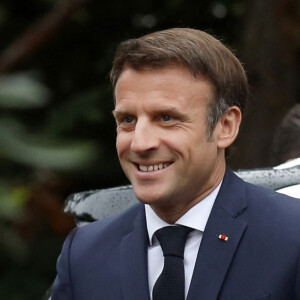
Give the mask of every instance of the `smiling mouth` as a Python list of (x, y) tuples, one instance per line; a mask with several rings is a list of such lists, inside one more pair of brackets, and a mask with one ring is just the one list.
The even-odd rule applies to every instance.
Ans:
[(138, 169), (143, 172), (149, 172), (154, 171), (161, 170), (169, 166), (172, 163), (159, 163), (161, 164), (147, 165), (149, 166), (138, 164), (137, 165)]

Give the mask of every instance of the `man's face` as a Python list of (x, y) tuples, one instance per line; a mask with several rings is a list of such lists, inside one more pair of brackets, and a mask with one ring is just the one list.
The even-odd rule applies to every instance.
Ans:
[(136, 196), (141, 202), (150, 204), (156, 212), (166, 211), (181, 215), (212, 191), (219, 183), (225, 171), (224, 151), (218, 148), (216, 138), (208, 142), (206, 136), (206, 116), (208, 103), (212, 97), (212, 88), (208, 81), (197, 79), (184, 67), (174, 67), (137, 71), (126, 67), (119, 77), (115, 90), (116, 104), (114, 113), (117, 124), (117, 138), (116, 145), (119, 159), (123, 169), (133, 186)]

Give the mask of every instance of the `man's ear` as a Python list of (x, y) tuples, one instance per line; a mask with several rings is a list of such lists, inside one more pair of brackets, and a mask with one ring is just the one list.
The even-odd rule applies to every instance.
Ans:
[(219, 120), (216, 126), (215, 131), (215, 138), (217, 142), (217, 145), (220, 149), (224, 149), (228, 147), (233, 143), (236, 138), (238, 134), (242, 116), (240, 109), (237, 106), (233, 106), (229, 108)]

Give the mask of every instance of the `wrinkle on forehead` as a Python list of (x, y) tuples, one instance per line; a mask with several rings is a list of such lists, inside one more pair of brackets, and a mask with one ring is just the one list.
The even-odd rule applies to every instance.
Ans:
[[(117, 83), (115, 93), (117, 101), (133, 99), (131, 100), (138, 100), (142, 97), (149, 97), (149, 99), (157, 99), (161, 103), (165, 99), (175, 99), (181, 102), (187, 102), (187, 95), (189, 98), (198, 97), (202, 100), (204, 99), (211, 100), (213, 93), (213, 87), (209, 82), (203, 79), (194, 77), (186, 67), (175, 66), (165, 68), (146, 70), (136, 70), (129, 68), (124, 69)], [(149, 89), (149, 83), (151, 83), (151, 89)], [(187, 91), (191, 92), (188, 94), (185, 92)], [(187, 79), (189, 80), (182, 80), (182, 78)], [(204, 85), (208, 88), (203, 88)]]

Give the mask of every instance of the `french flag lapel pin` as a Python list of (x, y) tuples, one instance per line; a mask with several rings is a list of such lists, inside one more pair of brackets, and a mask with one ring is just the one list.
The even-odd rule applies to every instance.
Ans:
[(220, 234), (218, 237), (219, 239), (227, 242), (229, 240), (228, 236), (224, 235), (225, 234)]

